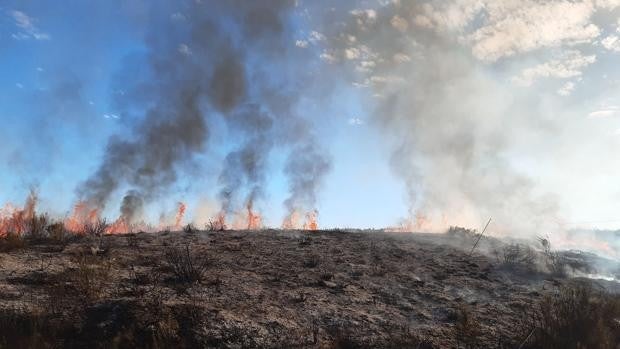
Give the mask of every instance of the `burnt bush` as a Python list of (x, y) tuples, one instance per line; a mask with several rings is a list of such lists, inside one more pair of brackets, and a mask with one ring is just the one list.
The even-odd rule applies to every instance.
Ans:
[(165, 250), (164, 256), (173, 273), (175, 280), (184, 283), (198, 283), (202, 282), (204, 275), (209, 264), (209, 262), (206, 256), (191, 252), (190, 250), (189, 243), (183, 247), (170, 247)]
[(521, 339), (524, 337), (523, 348), (543, 348), (556, 349), (587, 348), (614, 349), (620, 341), (620, 294), (611, 294), (601, 290), (594, 289), (592, 285), (583, 283), (577, 283), (564, 286), (555, 293), (542, 297), (534, 311), (526, 316), (525, 321), (528, 325), (529, 333), (522, 333)]
[(536, 251), (527, 245), (519, 244), (511, 244), (504, 247), (501, 252), (500, 261), (502, 266), (508, 269), (519, 271), (531, 272), (536, 270), (536, 260), (537, 258)]
[(25, 241), (22, 236), (16, 233), (9, 232), (4, 236), (0, 238), (0, 252), (8, 252), (24, 248), (27, 245)]

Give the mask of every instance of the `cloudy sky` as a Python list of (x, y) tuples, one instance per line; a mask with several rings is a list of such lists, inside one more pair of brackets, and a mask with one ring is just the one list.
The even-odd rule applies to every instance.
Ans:
[(203, 222), (230, 201), (230, 212), (243, 210), (247, 201), (252, 199), (268, 225), (279, 226), (292, 207), (307, 211), (317, 208), (322, 226), (383, 227), (404, 223), (438, 226), (460, 224), (478, 227), (494, 216), (497, 231), (546, 231), (576, 226), (609, 228), (620, 227), (620, 160), (620, 0), (457, 0), (295, 1), (219, 2), (207, 0), (175, 2), (132, 0), (82, 2), (69, 0), (62, 7), (45, 1), (0, 1), (0, 202), (22, 203), (30, 187), (38, 188), (44, 208), (58, 215), (66, 214), (78, 199), (94, 200), (110, 218), (118, 216), (121, 204), (138, 195), (142, 208), (138, 214), (150, 220), (172, 211), (179, 200), (188, 203), (191, 218)]

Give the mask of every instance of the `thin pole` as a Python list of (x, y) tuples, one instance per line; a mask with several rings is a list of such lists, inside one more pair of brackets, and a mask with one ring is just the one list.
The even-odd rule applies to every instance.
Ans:
[(490, 217), (484, 228), (482, 232), (479, 236), (471, 250), (469, 254), (470, 257), (471, 255), (477, 246), (483, 235), (491, 222), (491, 218)]

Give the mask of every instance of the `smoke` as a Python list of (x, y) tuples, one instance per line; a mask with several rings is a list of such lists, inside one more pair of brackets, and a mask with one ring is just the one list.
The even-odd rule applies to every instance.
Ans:
[[(110, 139), (100, 166), (77, 190), (79, 197), (98, 210), (104, 209), (115, 191), (124, 187), (130, 187), (123, 199), (120, 216), (132, 220), (137, 219), (144, 205), (155, 199), (175, 182), (197, 155), (203, 153), (209, 145), (209, 126), (222, 116), (228, 128), (230, 138), (239, 144), (225, 157), (219, 179), (222, 211), (226, 214), (236, 211), (235, 201), (239, 195), (244, 195), (245, 206), (252, 208), (256, 200), (263, 197), (267, 160), (275, 140), (299, 150), (298, 140), (281, 136), (293, 132), (290, 126), (299, 124), (298, 115), (292, 112), (301, 90), (289, 86), (289, 81), (302, 82), (301, 73), (292, 80), (278, 65), (287, 60), (293, 42), (286, 30), (286, 19), (294, 8), (295, 1), (274, 0), (257, 2), (234, 1), (223, 3), (188, 1), (173, 7), (164, 6), (149, 14), (144, 56), (128, 56), (117, 78), (114, 103), (122, 120), (132, 120), (134, 125), (128, 136), (117, 136)], [(297, 168), (312, 168), (310, 164), (303, 165), (304, 161), (321, 162), (321, 156), (307, 143), (300, 149), (310, 155), (300, 154), (288, 172), (292, 182), (299, 182)], [(315, 194), (301, 191), (316, 191), (318, 178), (291, 186), (293, 201), (304, 200), (313, 204)], [(324, 174), (325, 164), (312, 173), (318, 177)], [(271, 76), (274, 71), (281, 70), (282, 79)]]
[(355, 86), (373, 96), (370, 106), (374, 123), (393, 147), (390, 163), (395, 173), (405, 181), (410, 206), (408, 224), (413, 229), (444, 229), (451, 224), (477, 226), (492, 216), (496, 227), (514, 232), (537, 232), (548, 227), (549, 219), (556, 216), (558, 207), (553, 197), (537, 193), (535, 182), (516, 168), (507, 158), (519, 136), (526, 133), (535, 134), (551, 127), (537, 114), (535, 105), (530, 105), (528, 111), (521, 107), (527, 100), (517, 95), (502, 82), (491, 77), (490, 69), (480, 64), (454, 33), (416, 25), (406, 20), (422, 10), (422, 1), (390, 2), (375, 8), (347, 10), (346, 14), (339, 13), (346, 19), (338, 21), (328, 16), (327, 20), (336, 24), (322, 23), (324, 32), (329, 41), (323, 57), (342, 69)]
[(242, 135), (244, 142), (239, 148), (229, 153), (226, 157), (219, 181), (222, 186), (219, 196), (222, 202), (222, 208), (223, 214), (229, 214), (234, 212), (233, 201), (238, 191), (243, 188), (247, 189), (245, 204), (250, 211), (256, 200), (262, 197), (265, 180), (266, 161), (273, 144), (272, 140), (273, 136), (271, 133), (273, 121), (269, 115), (260, 111), (258, 105), (249, 105), (229, 118), (229, 127)]

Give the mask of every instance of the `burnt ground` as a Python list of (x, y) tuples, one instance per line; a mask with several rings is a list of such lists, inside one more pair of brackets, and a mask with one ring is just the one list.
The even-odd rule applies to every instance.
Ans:
[[(312, 232), (266, 230), (262, 231), (186, 232), (143, 233), (134, 235), (72, 238), (67, 241), (38, 241), (0, 254), (0, 313), (2, 324), (0, 347), (132, 347), (321, 348), (392, 347), (396, 348), (513, 347), (527, 336), (527, 324), (521, 320), (542, 295), (569, 281), (560, 277), (505, 268), (499, 260), (476, 253), (468, 256), (468, 250), (473, 244), (473, 236), (406, 234), (399, 233), (326, 231)], [(191, 282), (175, 274), (173, 258), (182, 259), (188, 252), (194, 267), (204, 265), (204, 274)]]

